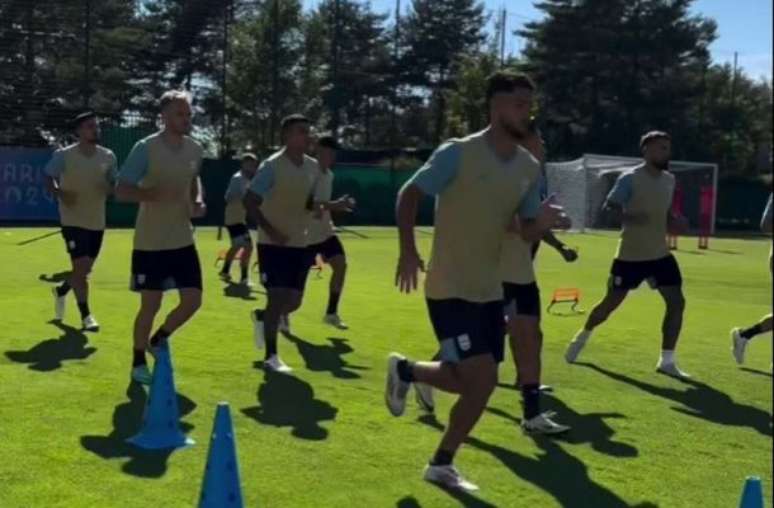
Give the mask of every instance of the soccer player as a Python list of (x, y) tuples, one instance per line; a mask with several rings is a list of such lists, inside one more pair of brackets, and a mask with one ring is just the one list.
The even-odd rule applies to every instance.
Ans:
[(503, 360), (504, 344), (503, 294), (499, 266), (501, 246), (507, 227), (519, 227), (526, 241), (536, 241), (560, 219), (561, 209), (549, 203), (540, 204), (537, 186), (540, 170), (537, 161), (516, 143), (525, 135), (534, 96), (534, 83), (524, 75), (500, 72), (488, 79), (487, 97), (491, 126), (464, 139), (452, 140), (439, 147), (429, 161), (408, 181), (398, 196), (397, 211), (400, 245), (396, 282), (402, 292), (409, 293), (417, 288), (418, 272), (425, 267), (415, 245), (414, 230), (417, 209), (423, 195), (435, 195), (437, 200), (433, 246), (425, 287), (428, 309), (442, 353), (441, 362), (413, 362), (395, 352), (389, 355), (385, 399), (392, 416), (404, 414), (406, 395), (411, 383), (420, 383), (458, 395), (442, 440), (425, 471), (424, 478), (447, 488), (472, 491), (479, 487), (463, 478), (453, 464), (454, 456), (479, 419), (497, 383), (497, 364)]
[(625, 299), (629, 291), (636, 289), (645, 280), (660, 293), (666, 305), (666, 311), (662, 326), (662, 351), (657, 366), (657, 372), (679, 378), (690, 378), (688, 374), (679, 369), (676, 362), (675, 351), (682, 325), (685, 301), (682, 289), (682, 276), (676, 259), (670, 254), (666, 239), (668, 230), (681, 232), (687, 229), (687, 219), (672, 215), (671, 207), (675, 186), (675, 177), (668, 171), (671, 154), (671, 138), (666, 132), (652, 131), (642, 136), (640, 143), (644, 163), (633, 170), (621, 175), (608, 196), (604, 208), (622, 221), (622, 234), (617, 254), (612, 266), (607, 293), (591, 312), (584, 328), (578, 332), (568, 347), (565, 356), (567, 362), (574, 363), (591, 337), (593, 330), (606, 321)]
[(293, 371), (279, 357), (277, 349), (277, 333), (281, 316), (290, 314), (299, 308), (302, 302), (307, 276), (311, 262), (311, 255), (307, 245), (307, 233), (313, 207), (314, 184), (319, 173), (317, 161), (305, 154), (310, 145), (310, 121), (302, 115), (291, 115), (281, 121), (281, 137), (284, 147), (264, 161), (250, 184), (243, 201), (248, 215), (259, 227), (257, 248), (262, 282), (267, 292), (267, 304), (265, 310), (257, 309), (251, 312), (254, 328), (256, 347), (266, 347), (264, 366), (266, 370), (284, 373)]
[[(523, 405), (522, 428), (526, 433), (552, 435), (568, 432), (569, 427), (555, 422), (550, 414), (541, 412), (540, 398), (542, 390), (551, 389), (541, 385), (541, 359), (543, 334), (541, 328), (541, 307), (539, 287), (536, 280), (533, 261), (539, 241), (532, 245), (524, 241), (518, 232), (507, 232), (503, 245), (500, 266), (502, 275), (505, 310), (510, 345), (517, 372), (517, 388), (521, 390)], [(538, 129), (530, 129), (529, 134), (521, 141), (521, 145), (530, 152), (542, 166), (544, 162), (543, 142)], [(552, 233), (546, 232), (543, 238), (551, 237), (561, 244)], [(577, 257), (572, 258), (564, 257), (569, 261), (574, 261)]]
[(230, 269), (235, 256), (242, 249), (242, 255), (240, 262), (241, 273), (240, 284), (249, 286), (249, 269), (252, 252), (252, 242), (246, 220), (246, 212), (243, 201), (248, 185), (255, 175), (259, 161), (253, 153), (245, 153), (242, 157), (240, 171), (234, 174), (230, 181), (225, 194), (226, 207), (224, 223), (228, 231), (231, 242), (231, 247), (226, 255), (220, 275), (225, 280), (230, 280)]
[(72, 288), (75, 295), (82, 322), (82, 328), (86, 331), (95, 332), (99, 330), (99, 325), (89, 308), (89, 285), (88, 278), (101, 249), (106, 223), (105, 203), (107, 198), (112, 192), (116, 169), (116, 158), (112, 151), (98, 144), (100, 133), (98, 119), (95, 113), (88, 112), (78, 115), (74, 120), (73, 125), (78, 141), (74, 144), (55, 151), (44, 171), (47, 176), (47, 188), (58, 200), (62, 236), (71, 259), (72, 272), (62, 285), (53, 289), (55, 319), (60, 321), (64, 318), (67, 295)]
[[(309, 246), (313, 260), (319, 255), (325, 263), (331, 266), (333, 272), (330, 283), (328, 303), (324, 322), (341, 330), (347, 330), (348, 326), (339, 316), (338, 308), (344, 286), (347, 269), (347, 258), (342, 244), (335, 232), (330, 210), (323, 204), (331, 201), (334, 177), (333, 168), (336, 158), (336, 153), (339, 148), (338, 142), (331, 136), (323, 136), (318, 140), (316, 155), (318, 160), (320, 172), (317, 179), (315, 194), (315, 201), (320, 208), (314, 215), (309, 228)], [(351, 212), (356, 204), (354, 199), (344, 195), (341, 199), (347, 201)]]
[[(136, 143), (119, 173), (116, 197), (123, 201), (140, 203), (135, 229), (131, 268), (131, 289), (140, 294), (140, 307), (134, 323), (134, 356), (132, 366), (132, 380), (149, 385), (151, 378), (145, 358), (146, 347), (153, 353), (167, 346), (169, 337), (188, 321), (202, 305), (202, 274), (190, 219), (204, 216), (206, 209), (199, 174), (202, 160), (203, 148), (189, 136), (192, 129), (192, 109), (189, 94), (179, 91), (168, 91), (160, 99), (160, 109), (164, 129)], [(178, 305), (168, 314), (160, 327), (151, 335), (155, 318), (161, 307), (164, 291), (178, 289), (180, 300)]]
[[(746, 347), (751, 339), (764, 333), (770, 333), (772, 330), (772, 313), (763, 318), (756, 324), (750, 327), (744, 329), (736, 328), (731, 331), (732, 345), (732, 352), (735, 359), (740, 366), (744, 362)], [(771, 235), (773, 220), (772, 213), (772, 194), (770, 194), (761, 222), (761, 230), (765, 233)], [(770, 271), (772, 268), (772, 254), (774, 254), (774, 246), (772, 246), (769, 259), (770, 267)]]

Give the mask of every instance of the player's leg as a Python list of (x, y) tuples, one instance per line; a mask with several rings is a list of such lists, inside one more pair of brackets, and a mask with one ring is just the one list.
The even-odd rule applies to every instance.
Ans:
[(151, 374), (147, 366), (146, 350), (152, 331), (154, 320), (161, 307), (163, 295), (163, 291), (159, 290), (144, 290), (140, 292), (140, 306), (134, 322), (133, 335), (133, 356), (131, 376), (133, 380), (145, 384), (150, 384), (151, 380)]
[(762, 318), (758, 323), (746, 328), (734, 328), (731, 332), (732, 348), (732, 352), (735, 359), (739, 365), (744, 363), (746, 348), (750, 340), (759, 335), (772, 332), (772, 313)]
[(676, 349), (682, 327), (686, 302), (682, 287), (682, 277), (678, 264), (672, 255), (652, 263), (652, 273), (649, 279), (665, 301), (665, 313), (662, 324), (662, 352), (657, 368), (659, 372), (678, 377), (683, 378), (691, 377), (677, 367), (676, 356)]
[(240, 283), (244, 285), (248, 285), (250, 283), (249, 278), (249, 273), (250, 263), (253, 251), (252, 243), (248, 236), (242, 248), (243, 252), (242, 257), (240, 261)]
[(347, 270), (347, 259), (345, 254), (342, 253), (326, 259), (327, 263), (332, 267), (332, 274), (330, 282), (328, 303), (326, 313), (325, 321), (329, 324), (337, 328), (345, 330), (349, 327), (341, 320), (338, 309), (345, 282)]
[(233, 262), (241, 246), (239, 235), (239, 231), (236, 231), (233, 225), (226, 226), (230, 240), (230, 247), (225, 256), (221, 270), (219, 274), (222, 279), (230, 279), (230, 273)]
[(629, 291), (638, 287), (647, 276), (643, 269), (643, 265), (639, 263), (614, 260), (611, 270), (607, 291), (603, 299), (596, 304), (590, 313), (583, 328), (578, 331), (565, 352), (565, 358), (568, 363), (574, 363), (591, 337), (594, 330), (608, 319), (620, 306), (626, 298)]
[(168, 338), (192, 318), (202, 305), (202, 280), (200, 263), (197, 252), (194, 246), (184, 248), (165, 252), (165, 256), (168, 260), (167, 267), (168, 275), (163, 279), (171, 279), (173, 287), (178, 289), (179, 297), (178, 305), (167, 315), (163, 323), (156, 331), (150, 339), (150, 345), (154, 348), (163, 347)]

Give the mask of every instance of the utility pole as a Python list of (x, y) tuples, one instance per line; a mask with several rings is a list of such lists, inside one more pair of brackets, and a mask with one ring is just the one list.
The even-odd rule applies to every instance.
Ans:
[(233, 15), (233, 0), (229, 0), (224, 4), (223, 23), (223, 36), (221, 78), (221, 105), (222, 109), (221, 130), (221, 139), (220, 144), (221, 158), (226, 158), (229, 152), (228, 133), (227, 91), (227, 68), (229, 57), (229, 31), (230, 25)]
[(334, 5), (333, 36), (332, 45), (332, 89), (331, 94), (332, 103), (331, 120), (333, 135), (338, 138), (340, 123), (340, 105), (339, 74), (341, 34), (340, 27), (340, 0), (335, 0)]
[(90, 104), (91, 88), (91, 71), (92, 67), (91, 56), (91, 0), (86, 0), (85, 5), (85, 50), (84, 61), (83, 92), (83, 108), (88, 109)]
[(736, 164), (736, 121), (737, 115), (736, 104), (738, 69), (738, 52), (734, 51), (733, 73), (731, 87), (731, 96), (730, 100), (731, 104), (731, 119), (729, 129), (729, 134), (731, 142), (730, 147), (731, 161)]
[(501, 67), (505, 67), (505, 51), (506, 41), (507, 19), (507, 10), (504, 6), (501, 14), (500, 33), (501, 38), (500, 45), (500, 53)]
[(278, 116), (279, 80), (279, 0), (274, 0), (273, 5), (272, 50), (272, 92), (271, 97), (272, 101), (271, 112), (271, 121), (270, 144), (273, 146), (275, 142), (275, 134), (277, 130)]
[(398, 72), (400, 53), (400, 33), (401, 11), (401, 0), (396, 0), (394, 41), (393, 56), (393, 78), (395, 82), (392, 88), (392, 95), (390, 117), (390, 145), (391, 150), (390, 167), (390, 185), (392, 191), (396, 191), (395, 173), (396, 167), (395, 163), (396, 159), (397, 143), (397, 103), (399, 96), (398, 88), (399, 82)]

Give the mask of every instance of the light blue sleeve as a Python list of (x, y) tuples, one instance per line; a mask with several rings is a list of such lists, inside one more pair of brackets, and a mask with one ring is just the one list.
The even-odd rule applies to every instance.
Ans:
[(225, 193), (225, 200), (228, 202), (233, 200), (242, 198), (241, 179), (232, 177)]
[(632, 198), (633, 190), (633, 173), (628, 172), (620, 175), (611, 191), (607, 197), (607, 202), (623, 206), (627, 205)]
[(444, 191), (456, 176), (459, 168), (461, 157), (461, 148), (459, 144), (447, 142), (437, 149), (423, 167), (418, 170), (408, 181), (406, 185), (414, 184), (424, 193), (430, 195), (437, 195)]
[(534, 219), (538, 216), (540, 208), (542, 202), (541, 198), (542, 176), (532, 185), (523, 197), (518, 210), (519, 217), (523, 219)]
[(134, 185), (138, 185), (146, 175), (148, 171), (149, 160), (147, 142), (143, 140), (135, 144), (127, 159), (122, 166), (118, 175), (118, 181), (121, 183), (126, 183)]
[(65, 167), (65, 161), (64, 152), (60, 149), (53, 153), (51, 158), (46, 165), (44, 169), (44, 173), (48, 176), (54, 178), (59, 178), (64, 171)]
[(259, 196), (263, 197), (274, 187), (275, 179), (275, 172), (274, 165), (268, 161), (264, 161), (259, 168), (256, 174), (250, 183), (249, 190)]

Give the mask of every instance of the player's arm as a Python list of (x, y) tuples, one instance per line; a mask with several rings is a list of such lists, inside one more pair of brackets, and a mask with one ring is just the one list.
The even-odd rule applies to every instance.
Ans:
[(117, 161), (116, 157), (112, 151), (109, 152), (110, 160), (108, 169), (105, 176), (105, 188), (104, 188), (106, 196), (110, 196), (115, 193), (117, 177), (118, 174)]
[(772, 199), (772, 195), (770, 195), (767, 205), (762, 218), (760, 226), (762, 231), (767, 234), (771, 234), (773, 229), (773, 220)]
[(555, 196), (549, 196), (545, 201), (541, 202), (540, 190), (541, 182), (536, 180), (523, 197), (514, 220), (517, 224), (516, 228), (525, 242), (534, 243), (542, 240), (546, 233), (552, 229), (567, 229), (571, 228), (571, 222), (561, 206), (557, 205), (555, 201)]
[(327, 211), (335, 213), (349, 213), (353, 212), (357, 204), (355, 199), (346, 194), (335, 200), (326, 201), (314, 200), (314, 206), (315, 210), (323, 211)]
[(193, 203), (193, 207), (192, 216), (195, 218), (203, 218), (206, 214), (206, 207), (204, 187), (201, 182), (201, 178), (198, 174), (191, 182), (190, 193), (191, 202)]
[(399, 257), (396, 275), (396, 284), (401, 292), (409, 293), (418, 287), (419, 271), (425, 271), (424, 263), (417, 249), (414, 230), (418, 211), (422, 198), (426, 195), (437, 195), (443, 192), (454, 179), (458, 170), (460, 155), (459, 146), (452, 143), (448, 143), (441, 146), (431, 157), (423, 167), (414, 174), (399, 192), (396, 205), (396, 220), (399, 232)]
[(49, 193), (65, 205), (72, 205), (75, 201), (75, 197), (74, 193), (68, 192), (61, 189), (60, 182), (60, 178), (65, 168), (64, 153), (60, 150), (56, 150), (47, 164), (44, 169), (44, 173), (46, 176), (46, 187)]
[(133, 148), (124, 164), (118, 174), (117, 183), (115, 193), (116, 199), (123, 202), (150, 202), (162, 200), (163, 198), (161, 191), (156, 188), (141, 188), (140, 183), (147, 174), (149, 162), (148, 157), (147, 146), (144, 141), (139, 141)]
[(628, 172), (620, 175), (612, 189), (608, 195), (603, 206), (603, 211), (611, 222), (623, 224), (641, 225), (646, 223), (648, 219), (646, 214), (642, 213), (637, 213), (626, 210), (626, 207), (632, 198), (633, 192), (633, 174)]
[(261, 209), (265, 196), (269, 193), (274, 186), (274, 171), (272, 166), (265, 161), (257, 172), (243, 198), (243, 203), (249, 220), (253, 221), (257, 225), (278, 245), (285, 245), (289, 239), (284, 233), (280, 231), (266, 218)]
[(578, 254), (576, 250), (569, 247), (560, 240), (556, 236), (552, 230), (547, 230), (542, 237), (542, 241), (552, 247), (568, 262), (575, 262), (578, 258)]

